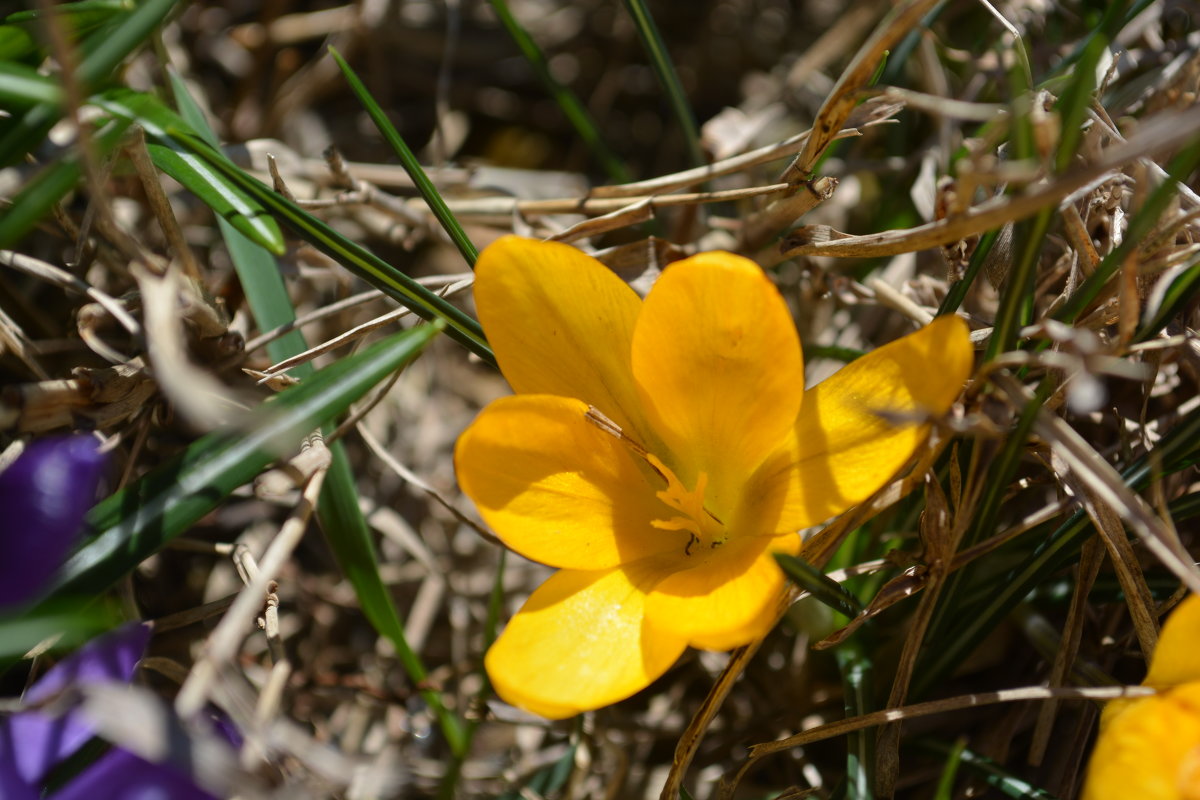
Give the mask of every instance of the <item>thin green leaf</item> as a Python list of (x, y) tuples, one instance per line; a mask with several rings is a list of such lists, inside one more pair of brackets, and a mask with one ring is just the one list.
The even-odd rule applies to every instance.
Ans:
[(115, 15), (129, 13), (137, 6), (132, 0), (79, 0), (75, 2), (61, 3), (46, 9), (36, 9), (14, 12), (4, 19), (5, 24), (18, 24), (33, 23), (45, 17), (47, 10), (56, 18), (69, 25), (76, 31), (96, 28), (112, 19)]
[(90, 596), (103, 591), (222, 502), (235, 489), (249, 481), (268, 464), (297, 445), (303, 436), (344, 412), (378, 382), (416, 357), (438, 332), (438, 326), (424, 326), (392, 335), (355, 355), (324, 368), (308, 380), (273, 397), (249, 415), (244, 426), (205, 435), (167, 463), (94, 507), (86, 519), (92, 537), (67, 561), (49, 591), (56, 596)]
[(1174, 276), (1164, 275), (1159, 281), (1169, 281), (1161, 291), (1156, 287), (1144, 311), (1145, 318), (1134, 338), (1135, 342), (1147, 341), (1155, 336), (1178, 314), (1182, 313), (1186, 307), (1192, 303), (1200, 289), (1200, 261), (1176, 269)]
[(70, 648), (114, 627), (122, 621), (118, 609), (109, 604), (94, 603), (83, 606), (73, 601), (68, 603), (58, 603), (33, 612), (21, 611), (18, 615), (0, 619), (0, 659), (9, 660), (18, 659), (41, 642), (55, 636), (56, 647)]
[(1068, 87), (1060, 94), (1057, 106), (1059, 110), (1061, 135), (1055, 161), (1056, 171), (1061, 174), (1071, 166), (1083, 136), (1084, 122), (1093, 100), (1096, 87), (1096, 68), (1112, 40), (1120, 30), (1127, 2), (1111, 2), (1106, 4), (1104, 16), (1094, 35), (1089, 38), (1080, 55), (1079, 62), (1071, 72), (1072, 79)]
[(37, 72), (33, 67), (9, 61), (0, 61), (0, 105), (10, 110), (22, 109), (41, 104), (59, 105), (62, 101), (63, 95), (62, 89), (56, 81)]
[(946, 760), (935, 791), (934, 800), (953, 800), (953, 789), (957, 775), (959, 765), (962, 761), (963, 752), (966, 748), (966, 739), (960, 738), (954, 744), (946, 755)]
[(23, 60), (31, 56), (36, 56), (32, 61), (41, 61), (42, 49), (38, 42), (39, 27), (43, 25), (47, 10), (53, 17), (53, 24), (58, 25), (68, 40), (73, 42), (97, 33), (132, 12), (137, 4), (131, 0), (81, 0), (80, 2), (62, 3), (14, 13), (4, 19), (4, 28), (0, 30), (0, 59)]
[[(487, 651), (495, 641), (498, 627), (504, 603), (504, 580), (507, 550), (500, 548), (495, 577), (489, 599), (483, 633), (483, 652)], [(438, 795), (444, 800), (452, 800), (456, 795), (456, 787), (461, 777), (462, 769), (470, 752), (470, 747), (483, 716), (474, 714), (467, 722), (464, 733), (462, 750), (449, 764), (439, 786)], [(481, 661), (477, 670), (480, 682), (480, 686), (473, 699), (473, 707), (482, 709), (493, 689), (486, 670)]]
[(335, 48), (329, 46), (329, 52), (338, 65), (350, 86), (378, 129), (396, 153), (403, 166), (432, 212), (471, 268), (478, 258), (478, 252), (426, 174), (411, 150), (363, 84)]
[(1014, 253), (1016, 257), (1004, 284), (992, 334), (988, 342), (984, 358), (990, 360), (1016, 346), (1021, 327), (1031, 322), (1033, 298), (1038, 265), (1043, 242), (1056, 213), (1056, 209), (1050, 208), (1040, 212), (1032, 219), (1019, 222), (1014, 227)]
[(573, 770), (577, 745), (571, 745), (557, 760), (537, 770), (521, 788), (508, 791), (501, 795), (499, 800), (524, 800), (529, 797), (531, 792), (533, 797), (549, 797), (560, 789), (566, 782)]
[(682, 129), (691, 159), (696, 166), (702, 166), (707, 163), (700, 141), (699, 133), (694, 114), (656, 24), (643, 0), (623, 0), (630, 14), (655, 71), (667, 95), (673, 112)]
[(980, 272), (1000, 233), (1001, 229), (997, 228), (986, 232), (980, 239), (972, 255), (967, 268), (961, 279), (950, 286), (946, 296), (939, 307), (937, 316), (956, 313), (965, 299), (967, 294)]
[(38, 46), (32, 35), (24, 28), (12, 25), (0, 25), (0, 60), (14, 62), (29, 60), (37, 60), (29, 58), (38, 52)]
[[(997, 576), (982, 591), (983, 603), (947, 597), (938, 608), (952, 608), (951, 614), (960, 624), (946, 625), (943, 635), (927, 638), (926, 649), (914, 681), (914, 695), (922, 694), (952, 671), (1022, 600), (1051, 574), (1077, 558), (1082, 542), (1095, 531), (1086, 513), (1080, 509), (1060, 526), (1042, 525), (1026, 534), (1027, 540), (1042, 542), (1035, 551), (1013, 570)], [(1135, 491), (1145, 490), (1153, 475), (1168, 475), (1194, 464), (1200, 454), (1200, 408), (1180, 419), (1148, 453), (1140, 457), (1122, 471), (1123, 481)], [(1177, 523), (1200, 515), (1200, 493), (1193, 493), (1171, 502), (1167, 507), (1172, 519)]]
[[(844, 699), (845, 718), (850, 719), (876, 710), (873, 701), (874, 692), (872, 684), (873, 663), (866, 650), (853, 642), (848, 642), (835, 650), (836, 659), (842, 675)], [(874, 732), (866, 729), (861, 729), (847, 734), (847, 759), (846, 796), (849, 800), (872, 800), (873, 794), (875, 756), (874, 751)]]
[(1186, 179), (1200, 167), (1200, 137), (1199, 135), (1170, 161), (1166, 170), (1168, 176), (1153, 191), (1142, 206), (1133, 214), (1131, 223), (1123, 241), (1101, 260), (1092, 275), (1085, 279), (1067, 301), (1054, 316), (1056, 320), (1071, 323), (1089, 306), (1128, 257), (1157, 224), (1159, 219), (1176, 196), (1177, 192), (1176, 183)]
[(291, 226), (300, 237), (341, 264), (354, 274), (426, 319), (441, 318), (447, 323), (446, 334), (476, 354), (487, 363), (494, 365), (495, 359), (478, 322), (358, 244), (346, 238), (332, 228), (244, 172), (217, 151), (193, 135), (180, 132), (172, 134), (182, 145), (226, 176)]
[(438, 691), (427, 686), (427, 671), (409, 644), (401, 621), (390, 593), (380, 577), (377, 557), (366, 522), (359, 509), (352, 471), (343, 447), (331, 450), (332, 462), (319, 500), (318, 513), (337, 562), (355, 589), (365, 616), (396, 648), (398, 658), (410, 679), (434, 713), (453, 757), (457, 758), (466, 756), (466, 737), (461, 723), (446, 707)]
[(618, 184), (630, 181), (631, 177), (620, 159), (609, 149), (593, 119), (575, 93), (553, 77), (543, 52), (534, 40), (511, 12), (505, 0), (490, 0), (493, 10), (528, 62), (548, 92), (553, 97), (568, 120), (612, 180)]
[(787, 576), (800, 587), (811, 594), (814, 598), (850, 619), (856, 617), (863, 609), (861, 602), (840, 584), (832, 579), (800, 557), (777, 552), (774, 557)]
[(993, 761), (972, 751), (959, 742), (952, 746), (934, 739), (919, 739), (914, 743), (922, 749), (952, 759), (968, 767), (981, 776), (986, 783), (1000, 792), (1005, 796), (1017, 800), (1058, 800), (1055, 796), (1006, 771)]
[[(75, 77), (86, 91), (109, 79), (121, 62), (143, 43), (174, 7), (178, 0), (147, 0), (129, 13), (116, 17), (114, 21), (89, 37), (85, 44), (94, 44), (80, 61)], [(37, 146), (61, 116), (62, 112), (58, 105), (44, 103), (30, 109), (9, 128), (0, 140), (0, 166), (14, 163)]]
[[(1033, 398), (1022, 411), (1012, 432), (1008, 435), (998, 456), (992, 457), (985, 489), (971, 526), (963, 537), (960, 547), (968, 547), (981, 541), (993, 532), (1007, 489), (1015, 475), (1025, 451), (1025, 444), (1041, 406), (1046, 402), (1054, 386), (1050, 379), (1041, 382)], [(963, 597), (979, 567), (969, 566), (950, 574), (940, 600), (933, 614), (925, 635), (924, 646), (926, 653), (933, 653), (935, 647), (930, 643), (943, 642), (959, 617), (964, 602)], [(912, 695), (919, 696), (933, 683), (928, 671), (921, 667), (915, 671)], [(986, 443), (976, 442), (971, 447), (987, 447)]]
[(136, 123), (144, 129), (147, 139), (147, 149), (154, 164), (194, 194), (220, 217), (249, 238), (278, 255), (285, 253), (285, 242), (278, 224), (258, 201), (195, 155), (182, 147), (168, 131), (185, 131), (195, 136), (193, 128), (154, 96), (123, 88), (115, 88), (90, 97), (89, 103), (113, 115)]

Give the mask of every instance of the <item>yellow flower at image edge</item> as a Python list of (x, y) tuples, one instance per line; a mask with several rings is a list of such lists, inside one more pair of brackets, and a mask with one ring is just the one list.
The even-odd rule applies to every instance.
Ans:
[(1100, 733), (1091, 757), (1082, 798), (1086, 800), (1115, 800), (1129, 798), (1141, 800), (1200, 800), (1200, 649), (1196, 644), (1200, 637), (1200, 596), (1188, 597), (1168, 618), (1155, 649), (1144, 685), (1163, 690), (1153, 697), (1111, 701), (1104, 709)]
[(558, 569), (514, 616), (485, 657), (488, 674), (501, 699), (549, 718), (563, 718), (626, 698), (653, 682), (689, 647), (724, 651), (755, 640), (773, 625), (785, 580), (771, 554), (800, 552), (798, 530), (821, 522), (868, 498), (900, 468), (928, 434), (928, 424), (894, 425), (879, 414), (940, 414), (950, 407), (971, 370), (973, 354), (964, 322), (949, 316), (860, 358), (806, 392), (798, 334), (782, 297), (757, 264), (731, 253), (705, 253), (668, 265), (644, 302), (603, 264), (567, 245), (504, 237), (482, 252), (476, 268), (475, 303), (502, 372), (516, 393), (487, 406), (458, 440), (455, 456), (459, 484), (506, 546), (530, 559)]

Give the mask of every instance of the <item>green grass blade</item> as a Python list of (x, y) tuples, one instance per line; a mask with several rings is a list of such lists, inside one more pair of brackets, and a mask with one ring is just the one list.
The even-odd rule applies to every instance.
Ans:
[[(52, 207), (77, 185), (82, 170), (77, 157), (70, 157), (52, 164), (40, 171), (12, 200), (11, 205), (0, 213), (0, 249), (10, 248), (51, 212)], [(127, 128), (127, 122), (117, 120), (111, 122), (93, 137), (93, 145), (98, 156), (105, 157), (120, 144)]]
[(447, 323), (446, 334), (490, 364), (495, 365), (495, 358), (486, 341), (479, 323), (360, 245), (346, 238), (329, 226), (247, 174), (202, 140), (185, 132), (173, 132), (173, 137), (188, 150), (225, 175), (294, 229), (299, 236), (364, 280), (426, 319), (441, 318)]
[(220, 504), (235, 489), (251, 480), (267, 465), (296, 446), (305, 435), (343, 413), (376, 384), (416, 357), (438, 332), (439, 326), (426, 325), (392, 335), (357, 354), (322, 369), (308, 380), (273, 397), (249, 414), (244, 425), (208, 434), (187, 447), (180, 455), (94, 507), (86, 519), (91, 537), (67, 562), (49, 590), (55, 596), (91, 596), (104, 590)]
[(863, 606), (856, 596), (802, 558), (783, 553), (775, 553), (774, 558), (790, 579), (820, 602), (851, 619), (857, 616), (862, 611)]
[[(47, 8), (60, 24), (65, 24), (71, 32), (77, 35), (84, 34), (109, 22), (117, 15), (129, 13), (138, 5), (131, 0), (78, 0), (78, 2), (61, 3)], [(46, 16), (42, 8), (15, 12), (4, 19), (5, 24), (23, 25), (37, 22)]]
[(11, 62), (29, 61), (28, 67), (40, 59), (34, 58), (39, 50), (36, 40), (25, 28), (13, 25), (0, 25), (0, 60)]
[[(424, 666), (409, 644), (394, 602), (379, 573), (377, 555), (369, 527), (361, 509), (353, 472), (343, 444), (339, 441), (330, 444), (331, 462), (317, 507), (319, 521), (340, 568), (354, 587), (364, 614), (379, 633), (391, 641), (413, 685), (421, 686), (428, 675)], [(294, 321), (295, 313), (274, 257), (219, 217), (220, 228), (252, 312), (261, 330), (269, 330)], [(202, 110), (195, 102), (177, 73), (169, 69), (168, 74), (181, 115), (202, 136), (213, 145), (217, 138), (209, 127)], [(455, 754), (464, 751), (469, 738), (456, 717), (451, 715), (436, 692), (427, 688), (420, 690), (437, 717), (444, 736)], [(303, 334), (297, 329), (267, 344), (268, 353), (277, 362), (308, 349)], [(291, 371), (297, 378), (308, 379), (316, 370), (307, 362)]]
[(541, 83), (555, 100), (574, 129), (612, 180), (617, 183), (629, 182), (631, 177), (621, 160), (609, 149), (593, 119), (575, 93), (552, 76), (545, 56), (541, 49), (512, 13), (505, 0), (489, 0), (494, 12), (533, 69)]
[(0, 106), (12, 111), (42, 104), (58, 105), (62, 102), (63, 94), (61, 87), (56, 81), (39, 73), (33, 68), (22, 64), (9, 61), (0, 61)]
[[(849, 719), (875, 710), (873, 698), (873, 663), (866, 649), (853, 642), (848, 642), (836, 649), (835, 654), (842, 677), (844, 698), (845, 718)], [(874, 746), (875, 732), (867, 729), (861, 729), (847, 734), (847, 768), (845, 797), (849, 800), (873, 800), (873, 792), (875, 759)]]
[[(87, 91), (102, 81), (108, 80), (121, 62), (146, 40), (172, 9), (178, 0), (147, 0), (132, 11), (100, 29), (87, 39), (84, 45), (93, 45), (79, 63), (75, 77)], [(0, 139), (0, 167), (14, 163), (37, 146), (61, 116), (61, 107), (43, 103), (28, 110)]]
[(1032, 302), (1037, 274), (1037, 267), (1044, 240), (1057, 210), (1051, 208), (1041, 211), (1031, 220), (1025, 220), (1017, 223), (1014, 229), (1015, 252), (1016, 258), (1005, 283), (992, 334), (985, 352), (985, 360), (990, 360), (1016, 346), (1020, 329), (1031, 322)]
[(338, 65), (347, 81), (378, 129), (396, 153), (406, 171), (436, 218), (469, 265), (472, 269), (478, 257), (478, 252), (422, 168), (415, 156), (354, 72), (334, 48), (329, 46), (329, 52)]
[[(952, 606), (950, 598), (938, 607), (951, 607), (960, 624), (946, 627), (945, 633), (936, 639), (929, 639), (914, 681), (914, 695), (918, 695), (935, 685), (954, 669), (1013, 608), (1050, 575), (1077, 557), (1083, 541), (1094, 530), (1086, 514), (1081, 509), (1056, 528), (1049, 525), (1041, 526), (1027, 533), (1028, 540), (1042, 542), (1033, 553), (1014, 569), (993, 579), (993, 585), (984, 592), (985, 602), (970, 604), (964, 601)], [(1153, 448), (1122, 471), (1123, 481), (1135, 491), (1144, 491), (1154, 474), (1168, 475), (1192, 465), (1200, 455), (1200, 410), (1194, 410), (1179, 421)], [(1177, 523), (1200, 515), (1200, 493), (1193, 493), (1171, 502), (1167, 507), (1172, 519)]]
[(1096, 87), (1096, 70), (1101, 58), (1122, 26), (1126, 2), (1111, 2), (1106, 5), (1104, 16), (1098, 29), (1090, 38), (1080, 54), (1079, 62), (1071, 72), (1072, 79), (1068, 88), (1061, 93), (1057, 104), (1060, 116), (1061, 137), (1055, 160), (1056, 171), (1061, 174), (1071, 166), (1083, 136), (1083, 127)]
[(1168, 177), (1153, 190), (1142, 207), (1133, 214), (1129, 228), (1122, 243), (1103, 258), (1093, 273), (1081, 283), (1076, 291), (1053, 317), (1057, 320), (1072, 323), (1097, 296), (1129, 255), (1153, 229), (1176, 195), (1176, 182), (1186, 180), (1200, 165), (1200, 135), (1184, 148), (1170, 161), (1167, 170)]
[(631, 16), (656, 73), (666, 93), (673, 112), (682, 129), (691, 159), (696, 166), (702, 166), (707, 163), (700, 141), (699, 133), (695, 118), (674, 66), (657, 27), (644, 0), (623, 0)]
[(1000, 234), (1001, 229), (997, 228), (986, 232), (980, 239), (972, 255), (967, 268), (962, 278), (950, 287), (937, 312), (937, 316), (956, 313), (961, 306)]
[[(999, 354), (1015, 348), (1020, 328), (1032, 321), (1032, 300), (1036, 283), (1037, 266), (1042, 243), (1056, 212), (1054, 208), (1047, 208), (1038, 213), (1035, 217), (1017, 222), (1013, 227), (1014, 261), (1001, 288), (1001, 296), (992, 333), (985, 352), (985, 360), (992, 360)], [(1015, 161), (1035, 162), (1038, 157), (1031, 104), (1038, 101), (1030, 89), (1031, 77), (1027, 71), (1027, 63), (1023, 61), (1020, 69), (1015, 63), (1010, 70), (1009, 81), (1013, 98), (1010, 104), (1011, 131), (1010, 148)], [(1016, 42), (1017, 52), (1024, 52), (1022, 42)], [(1009, 193), (1016, 191), (1015, 187), (1010, 187)]]
[(68, 648), (81, 644), (96, 635), (120, 624), (122, 618), (114, 604), (94, 603), (83, 606), (74, 601), (50, 605), (34, 612), (22, 609), (0, 620), (0, 657), (6, 665), (11, 661), (15, 662), (40, 643), (54, 637), (57, 648)]
[(525, 800), (530, 797), (550, 797), (560, 790), (574, 770), (577, 745), (572, 745), (555, 761), (539, 769), (519, 788), (510, 790), (499, 796), (499, 800)]
[[(968, 547), (981, 541), (993, 532), (1008, 487), (1021, 463), (1027, 439), (1039, 410), (1048, 398), (1053, 386), (1051, 381), (1045, 380), (1039, 385), (1034, 397), (1023, 410), (999, 454), (992, 458), (984, 491), (970, 527), (960, 543), (960, 547)], [(926, 631), (923, 647), (926, 653), (934, 652), (949, 635), (961, 613), (963, 598), (977, 573), (978, 566), (970, 565), (948, 576), (942, 596), (934, 611)], [(917, 669), (913, 683), (912, 696), (919, 696), (932, 684), (923, 670)], [(976, 442), (971, 447), (982, 447), (987, 445)]]
[(962, 762), (962, 756), (966, 746), (966, 739), (958, 739), (946, 754), (946, 760), (935, 791), (934, 800), (953, 800), (953, 790), (959, 766)]
[(391, 595), (380, 577), (377, 557), (370, 532), (358, 506), (352, 471), (343, 447), (330, 453), (334, 458), (319, 500), (318, 512), (323, 525), (350, 525), (342, 528), (325, 527), (328, 541), (340, 566), (355, 589), (364, 613), (372, 625), (391, 641), (407, 674), (435, 715), (452, 755), (456, 757), (464, 757), (467, 740), (461, 722), (447, 709), (438, 692), (426, 685), (427, 671), (407, 641), (406, 635)]
[(219, 218), (228, 222), (241, 233), (276, 254), (282, 255), (286, 249), (282, 232), (277, 223), (257, 200), (194, 154), (184, 149), (167, 131), (184, 130), (194, 135), (194, 129), (154, 96), (117, 87), (89, 98), (89, 103), (109, 113), (140, 125), (146, 133), (148, 150), (154, 164), (194, 194), (217, 214)]
[(1006, 771), (990, 759), (978, 754), (959, 743), (952, 745), (926, 738), (917, 740), (914, 744), (921, 749), (947, 758), (966, 766), (982, 777), (985, 782), (1005, 796), (1017, 800), (1056, 800), (1055, 796)]
[[(1200, 290), (1200, 260), (1181, 269), (1170, 281), (1152, 308), (1149, 303), (1144, 311), (1146, 317), (1134, 337), (1135, 342), (1147, 341), (1157, 335), (1176, 315), (1184, 312), (1186, 307), (1194, 300)], [(1159, 294), (1157, 287), (1152, 296)], [(1159, 280), (1167, 280), (1166, 275)]]

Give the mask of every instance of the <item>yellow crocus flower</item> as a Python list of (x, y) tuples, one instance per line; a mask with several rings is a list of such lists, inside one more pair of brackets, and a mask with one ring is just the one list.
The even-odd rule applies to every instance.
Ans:
[(1200, 800), (1200, 646), (1200, 596), (1191, 595), (1168, 618), (1155, 649), (1144, 685), (1162, 690), (1160, 694), (1143, 698), (1112, 701), (1105, 708), (1101, 723), (1101, 731), (1091, 757), (1082, 800)]
[(964, 321), (947, 316), (852, 363), (806, 392), (799, 339), (784, 299), (756, 263), (726, 252), (705, 253), (668, 265), (644, 302), (603, 264), (567, 245), (504, 237), (482, 252), (476, 268), (475, 303), (502, 372), (516, 393), (487, 406), (458, 440), (455, 457), (459, 484), (506, 546), (526, 557), (558, 569), (514, 616), (485, 657), (489, 677), (503, 700), (549, 718), (563, 718), (629, 697), (665, 672), (688, 646), (725, 651), (763, 636), (774, 622), (785, 579), (771, 554), (800, 552), (799, 529), (822, 522), (871, 496), (907, 461), (930, 430), (920, 415), (943, 414), (957, 397), (972, 367), (972, 349)]

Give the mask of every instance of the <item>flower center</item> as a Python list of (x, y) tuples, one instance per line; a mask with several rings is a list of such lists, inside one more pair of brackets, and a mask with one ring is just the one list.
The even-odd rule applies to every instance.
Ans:
[(674, 472), (653, 454), (646, 453), (646, 461), (667, 481), (667, 488), (655, 494), (661, 501), (682, 514), (668, 519), (657, 519), (650, 521), (653, 527), (664, 530), (687, 531), (690, 535), (684, 553), (690, 557), (696, 548), (713, 549), (725, 543), (730, 538), (723, 522), (704, 506), (704, 493), (708, 479), (707, 473), (701, 472), (697, 479), (695, 489), (687, 490)]
[(723, 522), (704, 506), (704, 495), (708, 480), (707, 473), (702, 472), (698, 475), (695, 488), (689, 491), (672, 470), (657, 457), (636, 441), (623, 432), (618, 425), (593, 406), (589, 406), (584, 418), (605, 432), (619, 439), (650, 466), (667, 484), (666, 489), (656, 492), (656, 496), (665, 504), (681, 514), (667, 519), (655, 519), (650, 522), (653, 527), (661, 530), (688, 531), (689, 538), (684, 550), (685, 556), (690, 556), (698, 549), (714, 549), (724, 544), (730, 536)]

